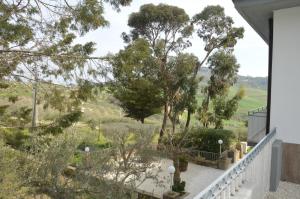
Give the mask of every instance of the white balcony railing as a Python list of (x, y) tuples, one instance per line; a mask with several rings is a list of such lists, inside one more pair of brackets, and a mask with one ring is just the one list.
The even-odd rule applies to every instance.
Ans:
[(196, 199), (230, 199), (241, 198), (245, 199), (249, 198), (254, 199), (263, 199), (266, 193), (269, 189), (270, 181), (271, 153), (272, 147), (272, 143), (274, 142), (276, 133), (276, 128), (266, 136), (246, 155), (238, 162), (234, 165), (221, 176), (217, 179), (209, 186), (193, 198)]

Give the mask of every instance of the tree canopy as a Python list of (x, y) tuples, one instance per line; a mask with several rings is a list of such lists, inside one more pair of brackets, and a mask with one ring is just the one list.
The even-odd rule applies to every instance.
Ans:
[(145, 118), (157, 113), (160, 113), (163, 102), (162, 90), (159, 84), (158, 69), (157, 63), (152, 54), (152, 52), (147, 41), (143, 39), (138, 39), (133, 42), (123, 50), (122, 50), (115, 56), (113, 58), (111, 62), (113, 67), (114, 81), (112, 87), (114, 96), (119, 100), (120, 104), (127, 116), (135, 119), (143, 123)]

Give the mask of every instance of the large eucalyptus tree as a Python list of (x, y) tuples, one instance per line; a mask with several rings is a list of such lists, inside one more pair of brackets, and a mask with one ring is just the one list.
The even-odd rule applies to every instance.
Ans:
[(163, 91), (164, 110), (162, 126), (160, 132), (160, 141), (163, 136), (166, 128), (168, 116), (170, 112), (169, 108), (172, 100), (175, 96), (176, 92), (174, 92), (170, 86), (173, 82), (171, 73), (173, 65), (169, 64), (170, 55), (175, 55), (177, 54), (191, 45), (188, 39), (191, 35), (193, 29), (189, 22), (189, 17), (183, 9), (173, 6), (162, 4), (157, 5), (149, 4), (141, 6), (139, 11), (131, 14), (128, 21), (128, 25), (132, 28), (129, 35), (124, 34), (125, 41), (135, 40), (139, 38), (143, 38), (148, 42), (159, 67), (159, 76), (161, 87)]
[[(215, 51), (222, 49), (228, 49), (232, 50), (236, 44), (239, 39), (243, 38), (244, 29), (241, 27), (234, 27), (234, 23), (233, 19), (225, 14), (223, 7), (219, 6), (207, 6), (199, 13), (195, 15), (192, 19), (192, 23), (199, 38), (203, 41), (204, 45), (204, 57), (199, 61), (194, 70), (194, 74), (193, 75), (196, 82), (197, 76), (202, 66), (206, 64), (208, 59), (212, 54)], [(190, 123), (191, 115), (195, 110), (196, 106), (195, 105), (196, 100), (190, 100), (190, 102), (187, 106), (188, 114), (186, 123), (186, 127), (188, 127)], [(190, 88), (190, 97), (195, 98), (196, 93), (197, 85)]]

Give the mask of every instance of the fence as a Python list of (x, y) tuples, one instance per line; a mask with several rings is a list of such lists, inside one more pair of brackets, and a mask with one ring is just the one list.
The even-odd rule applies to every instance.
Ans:
[(200, 156), (206, 159), (207, 160), (215, 161), (219, 159), (220, 155), (219, 153), (208, 152), (206, 151), (192, 150), (188, 150), (186, 151), (187, 153), (188, 154), (194, 157), (198, 157)]

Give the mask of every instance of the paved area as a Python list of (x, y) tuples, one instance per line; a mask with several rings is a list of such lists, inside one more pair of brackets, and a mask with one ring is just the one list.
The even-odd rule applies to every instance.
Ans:
[(278, 188), (277, 192), (271, 192), (266, 195), (265, 199), (300, 199), (300, 185), (286, 182), (280, 182), (279, 188)]
[[(186, 181), (186, 191), (190, 194), (184, 199), (190, 199), (192, 198), (205, 188), (223, 173), (225, 171), (202, 166), (191, 163), (189, 163), (187, 172), (182, 172), (181, 175), (182, 180)], [(160, 162), (161, 172), (158, 174), (160, 179), (163, 183), (159, 185), (152, 180), (147, 180), (140, 185), (139, 188), (140, 191), (144, 191), (150, 193), (154, 196), (158, 197), (162, 197), (163, 193), (170, 190), (170, 176), (168, 173), (167, 168), (172, 165), (172, 161), (168, 159), (162, 159)]]

